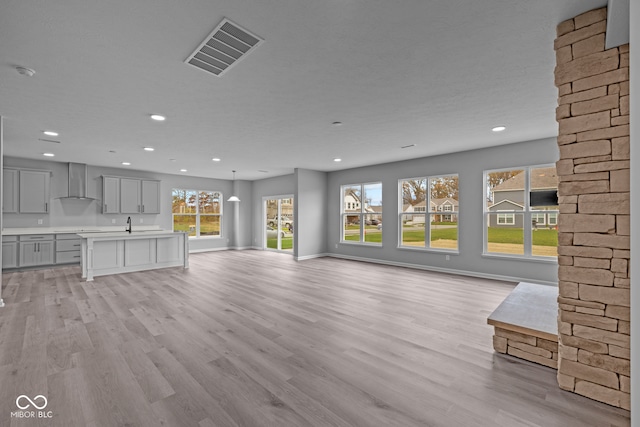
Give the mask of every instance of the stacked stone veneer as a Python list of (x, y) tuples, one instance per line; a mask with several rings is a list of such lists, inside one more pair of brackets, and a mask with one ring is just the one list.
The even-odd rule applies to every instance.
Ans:
[(558, 25), (555, 46), (557, 63), (555, 81), (559, 91), (559, 100), (556, 114), (559, 125), (558, 139), (560, 159), (557, 163), (559, 182), (559, 299), (559, 346), (558, 381), (561, 388), (616, 406), (630, 410), (630, 166), (629, 107), (629, 44), (605, 51), (606, 7), (585, 13)]
[(532, 334), (519, 332), (500, 328), (496, 326), (493, 338), (493, 346), (496, 352), (510, 355), (557, 369), (558, 361), (558, 343), (556, 339), (551, 340), (538, 337)]

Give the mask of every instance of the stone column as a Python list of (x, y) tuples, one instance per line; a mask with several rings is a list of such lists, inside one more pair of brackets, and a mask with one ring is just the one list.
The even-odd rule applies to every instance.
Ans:
[(630, 173), (629, 96), (629, 44), (605, 50), (606, 7), (587, 12), (558, 25), (555, 43), (556, 57), (555, 81), (559, 94), (556, 116), (559, 126), (558, 142), (561, 159), (557, 162), (559, 206), (560, 214), (558, 227), (559, 233), (558, 261), (559, 267), (559, 348), (558, 381), (561, 388), (619, 407), (630, 410)]

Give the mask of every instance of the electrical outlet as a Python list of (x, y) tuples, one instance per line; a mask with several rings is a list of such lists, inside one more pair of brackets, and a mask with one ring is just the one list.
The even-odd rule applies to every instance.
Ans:
[(446, 255), (445, 257), (446, 261), (449, 261), (450, 259), (450, 255)]
[(116, 219), (112, 219), (111, 222), (113, 224), (117, 223), (116, 222)]
[(42, 225), (43, 223), (43, 219), (38, 219), (37, 221), (38, 225)]
[(338, 244), (335, 244), (335, 248), (337, 249), (338, 248)]
[(143, 222), (143, 218), (140, 218), (140, 224), (144, 223)]

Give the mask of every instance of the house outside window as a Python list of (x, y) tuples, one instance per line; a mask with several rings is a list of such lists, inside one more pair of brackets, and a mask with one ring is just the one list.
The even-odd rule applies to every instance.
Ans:
[(187, 232), (189, 237), (194, 238), (205, 237), (221, 237), (222, 219), (222, 193), (217, 191), (190, 190), (188, 189), (172, 189), (172, 207), (173, 231), (182, 231)]
[(382, 182), (375, 182), (369, 183), (345, 185), (341, 186), (341, 242), (346, 243), (357, 243), (377, 245), (382, 245)]
[(558, 181), (555, 165), (542, 165), (508, 169), (485, 171), (485, 184), (487, 201), (484, 217), (484, 254), (517, 257), (545, 257), (551, 260), (557, 258), (557, 222), (558, 208), (555, 197), (557, 191)]
[(422, 177), (400, 180), (399, 185), (400, 200), (399, 225), (400, 230), (399, 247), (406, 248), (451, 251), (458, 251), (458, 174), (427, 177)]

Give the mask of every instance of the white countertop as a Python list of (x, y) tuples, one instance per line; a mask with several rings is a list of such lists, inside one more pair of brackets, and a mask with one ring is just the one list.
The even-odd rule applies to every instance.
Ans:
[[(40, 227), (18, 228), (6, 228), (2, 230), (2, 235), (22, 235), (45, 234), (67, 234), (90, 233), (104, 233), (125, 232), (126, 225), (120, 225), (118, 226), (86, 226), (64, 227)], [(133, 228), (133, 232), (166, 231), (155, 225), (138, 226), (134, 225)]]
[(182, 232), (174, 232), (170, 230), (135, 230), (130, 233), (126, 231), (102, 232), (85, 232), (75, 233), (82, 238), (89, 238), (105, 240), (121, 239), (150, 238), (162, 236), (173, 235), (181, 233)]

